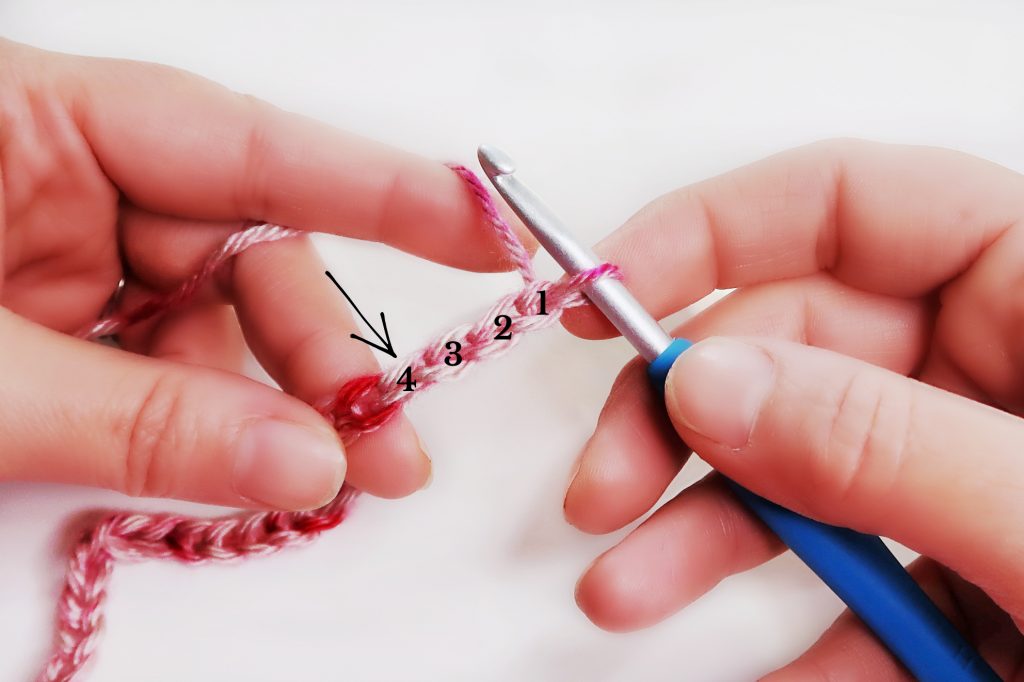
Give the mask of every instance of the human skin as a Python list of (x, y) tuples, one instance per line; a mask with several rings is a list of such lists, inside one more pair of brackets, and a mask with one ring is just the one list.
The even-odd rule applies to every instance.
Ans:
[[(609, 533), (637, 519), (654, 505), (689, 454), (681, 439), (717, 470), (763, 496), (814, 519), (892, 538), (923, 554), (910, 570), (1004, 679), (1024, 679), (1024, 343), (1024, 178), (1006, 168), (951, 150), (834, 140), (796, 149), (656, 199), (600, 244), (596, 251), (619, 266), (640, 302), (660, 318), (720, 287), (737, 290), (672, 332), (697, 341), (671, 368), (664, 397), (669, 417), (649, 387), (640, 361), (629, 363), (615, 382), (593, 435), (584, 448), (564, 502), (567, 520), (588, 533)], [(577, 602), (594, 623), (613, 631), (633, 630), (652, 624), (682, 608), (730, 575), (755, 567), (785, 549), (725, 488), (720, 474), (712, 474), (663, 506), (587, 569), (577, 585)], [(803, 655), (768, 680), (891, 680), (911, 679), (855, 617), (846, 613)], [(577, 309), (564, 318), (569, 331), (588, 338), (609, 337), (614, 331), (593, 310)]]
[[(348, 340), (354, 323), (343, 302), (322, 280), (322, 266), (308, 242), (297, 240), (250, 249), (197, 303), (122, 335), (120, 351), (67, 336), (98, 316), (123, 275), (126, 301), (172, 289), (245, 220), (262, 220), (387, 243), (421, 257), (477, 271), (509, 268), (461, 182), (440, 165), (351, 136), (165, 66), (55, 55), (0, 39), (0, 336), (0, 479), (59, 481), (243, 507), (310, 509), (332, 498), (344, 477), (376, 495), (404, 496), (425, 484), (431, 464), (402, 416), (344, 450), (325, 421), (305, 403), (378, 366), (371, 350)], [(651, 205), (598, 248), (620, 266), (641, 301), (661, 317), (720, 287), (739, 290), (675, 332), (701, 341), (677, 362), (665, 392), (672, 421), (661, 419), (638, 362), (626, 368), (615, 387), (566, 497), (566, 517), (589, 533), (618, 529), (650, 509), (684, 460), (676, 432), (716, 468), (771, 499), (816, 518), (895, 538), (927, 555), (911, 569), (1006, 679), (1023, 679), (1024, 566), (1023, 351), (1018, 341), (1024, 328), (1024, 183), (1011, 171), (952, 152), (840, 142), (797, 150), (668, 196)], [(728, 575), (761, 564), (784, 548), (739, 507), (713, 475), (672, 501), (591, 566), (578, 585), (579, 604), (602, 628), (627, 631), (652, 623), (681, 608)], [(853, 618), (845, 614), (809, 652), (779, 674), (786, 679), (901, 679), (907, 676)], [(276, 391), (237, 374), (245, 345), (287, 392)], [(588, 338), (612, 333), (592, 311), (569, 313), (568, 328)]]
[[(106, 487), (135, 495), (175, 497), (231, 506), (297, 510), (317, 507), (333, 498), (345, 478), (367, 492), (394, 498), (418, 490), (429, 480), (430, 464), (409, 421), (400, 416), (345, 449), (328, 423), (306, 403), (325, 397), (352, 377), (379, 371), (372, 349), (348, 338), (356, 328), (344, 301), (323, 277), (324, 266), (305, 238), (254, 247), (237, 257), (224, 276), (187, 307), (120, 335), (121, 350), (76, 339), (68, 334), (97, 318), (124, 276), (123, 303), (176, 288), (229, 235), (250, 219), (383, 242), (420, 257), (469, 270), (505, 270), (511, 267), (462, 181), (443, 165), (341, 132), (178, 70), (160, 65), (54, 54), (0, 39), (0, 371), (0, 480), (54, 481)], [(284, 392), (246, 378), (239, 373), (246, 345)]]

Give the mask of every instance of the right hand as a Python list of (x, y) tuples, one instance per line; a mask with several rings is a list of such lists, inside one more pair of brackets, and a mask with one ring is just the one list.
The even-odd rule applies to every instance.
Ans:
[[(685, 460), (684, 441), (721, 473), (788, 508), (818, 520), (893, 538), (925, 555), (910, 570), (1004, 678), (1024, 679), (1024, 391), (1024, 178), (1004, 168), (952, 151), (843, 141), (794, 150), (658, 199), (597, 247), (600, 256), (619, 265), (639, 301), (660, 318), (721, 287), (738, 290), (673, 332), (698, 342), (677, 360), (665, 388), (670, 421), (636, 361), (620, 374), (565, 497), (569, 522), (588, 532), (607, 533), (631, 522), (652, 507)], [(783, 545), (734, 498), (716, 473), (672, 500), (591, 565), (578, 584), (577, 601), (591, 619), (608, 630), (630, 630), (656, 622), (695, 599), (728, 575), (754, 567), (783, 551)], [(905, 679), (906, 673), (856, 619), (847, 614), (785, 673), (785, 679)], [(594, 311), (578, 310), (566, 314), (567, 328), (585, 337), (611, 336), (612, 330)]]

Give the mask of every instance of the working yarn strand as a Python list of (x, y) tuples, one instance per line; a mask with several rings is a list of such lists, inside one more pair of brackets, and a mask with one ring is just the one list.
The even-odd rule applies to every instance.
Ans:
[[(170, 559), (193, 564), (233, 561), (271, 553), (308, 542), (344, 521), (359, 491), (345, 483), (336, 499), (319, 509), (302, 512), (261, 512), (206, 519), (178, 515), (122, 512), (110, 514), (86, 532), (71, 554), (58, 607), (58, 624), (52, 656), (38, 679), (42, 682), (66, 682), (77, 677), (98, 646), (103, 622), (103, 605), (114, 562), (150, 559)], [(617, 269), (608, 263), (555, 283), (537, 280), (529, 254), (512, 229), (501, 216), (488, 191), (470, 169), (452, 165), (451, 169), (465, 181), (524, 281), (524, 288), (501, 298), (475, 323), (463, 325), (435, 338), (422, 349), (379, 374), (354, 378), (314, 405), (334, 426), (345, 443), (381, 427), (412, 397), (441, 382), (455, 380), (476, 363), (506, 354), (525, 333), (555, 325), (565, 310), (585, 303), (584, 286), (605, 276), (619, 277)], [(154, 297), (126, 310), (117, 312), (79, 331), (77, 337), (91, 339), (112, 335), (133, 324), (164, 313), (187, 302), (233, 257), (253, 246), (305, 234), (300, 230), (262, 223), (232, 234), (205, 262), (201, 268), (172, 293)], [(510, 340), (494, 340), (494, 317), (501, 314), (509, 315), (515, 332)], [(450, 353), (445, 344), (454, 340), (461, 344), (462, 363), (453, 367), (443, 362)], [(405, 391), (398, 382), (408, 366), (417, 383), (416, 392)], [(539, 292), (545, 291), (546, 314), (541, 314)]]

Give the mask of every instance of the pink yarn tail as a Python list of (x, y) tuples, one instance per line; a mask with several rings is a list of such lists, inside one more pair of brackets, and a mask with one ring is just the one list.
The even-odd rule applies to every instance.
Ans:
[[(50, 660), (38, 679), (42, 682), (61, 682), (75, 679), (97, 648), (103, 623), (103, 605), (114, 562), (164, 558), (195, 564), (240, 560), (307, 543), (343, 521), (359, 491), (346, 484), (334, 501), (317, 510), (293, 513), (269, 512), (203, 519), (168, 514), (112, 513), (87, 532), (72, 552), (59, 602), (56, 640)], [(526, 287), (497, 301), (477, 322), (451, 330), (383, 373), (354, 378), (314, 405), (348, 442), (387, 423), (410, 398), (441, 382), (456, 379), (471, 366), (510, 351), (524, 333), (555, 325), (565, 310), (584, 303), (583, 287), (601, 277), (619, 277), (616, 267), (607, 264), (558, 282), (537, 281), (530, 257), (511, 227), (502, 219), (489, 193), (471, 171), (461, 166), (449, 166), (466, 182), (523, 278)], [(234, 256), (255, 245), (301, 235), (301, 231), (274, 225), (255, 225), (230, 236), (177, 291), (148, 300), (128, 310), (118, 312), (81, 330), (77, 335), (88, 340), (114, 334), (128, 326), (184, 304)], [(495, 315), (509, 315), (511, 339), (495, 339)], [(451, 340), (459, 342), (463, 361), (454, 367), (446, 364)], [(409, 393), (398, 382), (407, 367), (416, 380), (417, 390)], [(541, 310), (539, 292), (545, 291), (545, 310)]]
[(358, 494), (356, 489), (346, 485), (332, 502), (317, 510), (296, 513), (270, 512), (232, 516), (216, 519), (199, 519), (174, 515), (117, 513), (107, 517), (87, 532), (74, 549), (66, 571), (65, 582), (59, 601), (57, 638), (50, 661), (37, 679), (41, 682), (62, 682), (74, 679), (95, 651), (100, 639), (107, 588), (115, 561), (137, 561), (145, 559), (173, 559), (188, 563), (228, 562), (276, 552), (284, 548), (307, 543), (343, 521)]

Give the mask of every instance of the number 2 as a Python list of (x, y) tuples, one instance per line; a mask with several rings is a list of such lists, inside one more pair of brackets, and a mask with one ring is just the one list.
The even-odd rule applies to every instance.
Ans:
[(511, 331), (512, 319), (507, 315), (499, 315), (494, 319), (494, 324), (500, 328), (501, 328), (498, 334), (494, 338), (497, 340), (511, 340)]

